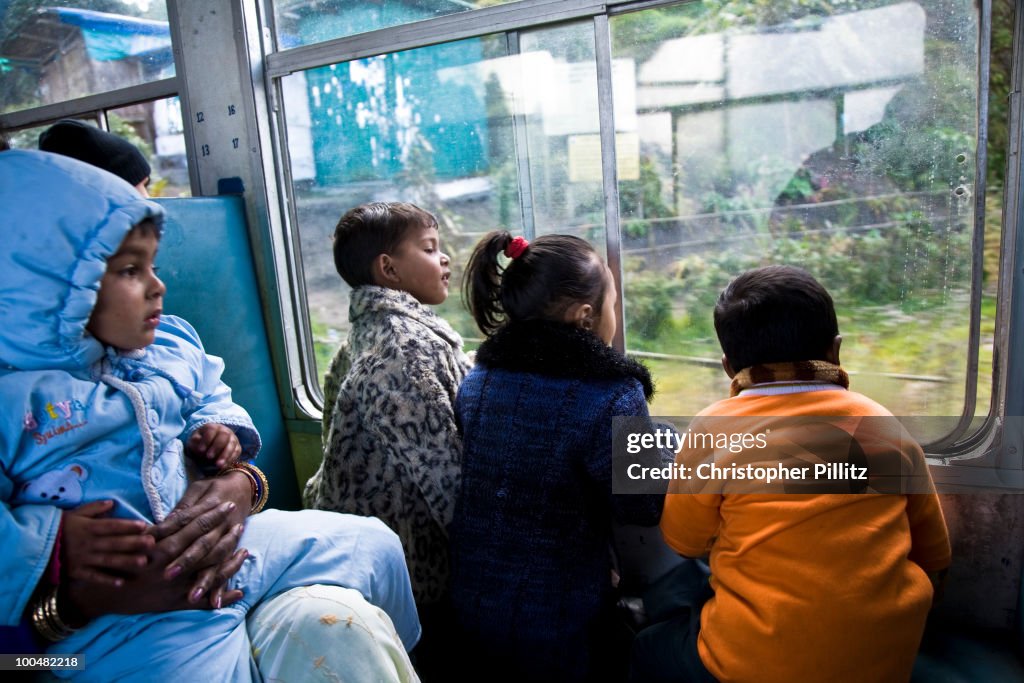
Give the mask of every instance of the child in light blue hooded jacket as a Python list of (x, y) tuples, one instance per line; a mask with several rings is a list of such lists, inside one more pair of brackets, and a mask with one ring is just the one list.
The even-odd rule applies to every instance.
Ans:
[[(230, 389), (220, 381), (222, 361), (206, 354), (194, 329), (185, 321), (161, 312), (164, 288), (153, 267), (163, 211), (117, 177), (74, 160), (41, 152), (9, 151), (0, 154), (0, 355), (0, 498), (0, 535), (5, 541), (0, 563), (0, 625), (15, 625), (40, 604), (32, 599), (53, 557), (64, 511), (92, 501), (115, 500), (115, 515), (157, 524), (173, 510), (188, 486), (183, 445), (193, 434), (231, 429), (245, 459), (256, 456), (260, 439), (245, 410), (231, 402)], [(388, 615), (407, 650), (419, 639), (419, 626), (399, 539), (378, 520), (316, 511), (288, 512), (268, 510), (248, 519), (240, 544), (249, 555), (227, 586), (244, 597), (222, 609), (100, 616), (49, 647), (48, 654), (84, 654), (86, 669), (55, 673), (87, 680), (164, 679), (259, 681), (246, 619), (286, 591), (339, 587), (353, 589)], [(395, 679), (416, 679), (411, 669)]]

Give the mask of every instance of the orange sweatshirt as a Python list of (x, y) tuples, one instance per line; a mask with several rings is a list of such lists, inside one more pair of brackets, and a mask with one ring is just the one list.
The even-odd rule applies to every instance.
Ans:
[[(928, 478), (927, 493), (911, 495), (847, 494), (723, 494), (683, 494), (683, 482), (672, 482), (660, 525), (667, 543), (682, 555), (701, 556), (709, 551), (714, 595), (703, 607), (698, 651), (704, 664), (718, 680), (763, 683), (802, 681), (908, 681), (932, 600), (932, 586), (925, 572), (943, 569), (950, 564), (950, 545), (938, 499)], [(700, 413), (707, 416), (890, 416), (882, 406), (859, 394), (841, 389), (766, 396), (742, 395), (718, 402)], [(910, 440), (899, 442), (905, 458), (926, 469), (921, 448)], [(676, 459), (682, 464), (695, 455), (682, 449)]]

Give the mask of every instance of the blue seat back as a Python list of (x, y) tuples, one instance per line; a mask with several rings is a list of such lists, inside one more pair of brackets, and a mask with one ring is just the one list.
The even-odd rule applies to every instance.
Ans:
[(301, 506), (288, 437), (280, 407), (245, 215), (244, 203), (240, 195), (157, 200), (166, 209), (167, 217), (157, 261), (161, 277), (168, 287), (163, 310), (187, 320), (196, 328), (208, 352), (224, 359), (226, 367), (223, 379), (232, 389), (233, 400), (248, 411), (261, 435), (263, 447), (257, 462), (271, 481), (271, 506), (283, 509), (296, 509)]

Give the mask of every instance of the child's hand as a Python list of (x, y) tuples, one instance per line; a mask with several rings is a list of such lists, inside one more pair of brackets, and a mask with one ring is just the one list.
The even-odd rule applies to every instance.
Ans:
[(197, 462), (200, 466), (215, 465), (219, 470), (234, 462), (237, 461), (242, 451), (240, 443), (233, 430), (224, 425), (213, 423), (208, 423), (195, 430), (188, 440), (185, 447), (187, 455)]
[(113, 501), (106, 500), (89, 503), (63, 513), (63, 526), (61, 540), (62, 572), (70, 579), (117, 587), (123, 584), (123, 574), (137, 571), (147, 563), (147, 554), (155, 546), (155, 539), (144, 532), (147, 526), (143, 521), (105, 518), (114, 506)]

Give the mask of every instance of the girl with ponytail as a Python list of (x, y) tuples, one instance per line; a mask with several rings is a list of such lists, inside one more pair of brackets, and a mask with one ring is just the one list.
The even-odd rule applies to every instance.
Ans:
[(611, 667), (625, 660), (624, 647), (614, 647), (609, 547), (613, 522), (649, 525), (657, 523), (663, 499), (659, 496), (612, 495), (612, 417), (645, 416), (653, 388), (647, 369), (609, 346), (616, 330), (616, 286), (611, 272), (587, 242), (571, 235), (545, 235), (531, 242), (504, 232), (491, 232), (475, 248), (464, 276), (464, 299), (486, 339), (477, 352), (475, 366), (461, 386), (454, 407), (464, 446), (461, 490), (450, 531), (453, 609), (475, 672), (512, 681), (579, 681), (608, 679)]

